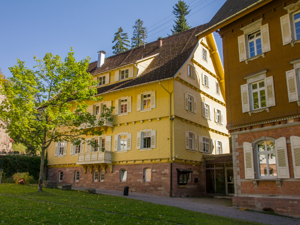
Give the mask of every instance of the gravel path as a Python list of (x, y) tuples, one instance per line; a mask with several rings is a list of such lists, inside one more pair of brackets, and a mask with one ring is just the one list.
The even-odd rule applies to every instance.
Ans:
[[(249, 221), (257, 222), (266, 224), (283, 225), (300, 225), (300, 219), (293, 218), (266, 214), (258, 212), (250, 211), (242, 211), (236, 208), (231, 206), (231, 199), (202, 198), (173, 198), (158, 196), (136, 193), (129, 193), (129, 196), (123, 196), (123, 192), (119, 191), (115, 191), (100, 189), (96, 189), (97, 194), (111, 195), (121, 197), (129, 198), (153, 203), (158, 204), (172, 206), (177, 207), (189, 210), (199, 212), (221, 216), (244, 220)], [(85, 187), (72, 187), (72, 189), (77, 190), (85, 190)]]

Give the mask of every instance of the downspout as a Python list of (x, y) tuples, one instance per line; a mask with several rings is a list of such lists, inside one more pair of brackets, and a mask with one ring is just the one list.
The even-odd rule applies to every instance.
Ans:
[(172, 140), (173, 142), (172, 137), (172, 126), (171, 121), (174, 120), (171, 116), (171, 100), (172, 102), (171, 96), (172, 92), (169, 92), (161, 83), (161, 81), (159, 81), (159, 85), (169, 94), (169, 139), (170, 147), (169, 145), (170, 149), (170, 163), (171, 161), (170, 166), (170, 197), (172, 197)]

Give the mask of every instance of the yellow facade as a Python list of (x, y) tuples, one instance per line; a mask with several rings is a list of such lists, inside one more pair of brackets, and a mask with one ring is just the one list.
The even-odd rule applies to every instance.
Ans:
[[(203, 154), (216, 154), (216, 147), (209, 153), (200, 152), (198, 148), (202, 145), (199, 141), (202, 136), (222, 142), (223, 153), (229, 153), (229, 136), (226, 127), (226, 111), (224, 97), (223, 98), (224, 89), (223, 80), (224, 76), (222, 68), (221, 61), (214, 57), (216, 46), (212, 34), (199, 41), (189, 59), (183, 64), (181, 68), (174, 77), (164, 80), (131, 87), (115, 91), (113, 89), (101, 95), (104, 99), (100, 102), (91, 103), (91, 105), (100, 105), (101, 102), (105, 102), (114, 107), (116, 107), (113, 111), (113, 126), (104, 128), (103, 135), (111, 138), (110, 146), (111, 152), (111, 163), (114, 164), (126, 163), (130, 164), (139, 163), (153, 163), (178, 161), (199, 163), (202, 162)], [(139, 62), (112, 70), (103, 74), (94, 75), (96, 81), (97, 77), (106, 76), (105, 84), (103, 86), (109, 85), (122, 81), (116, 81), (116, 77), (119, 76), (120, 72), (128, 69), (129, 75), (122, 82), (139, 76), (152, 61), (155, 56), (138, 61)], [(52, 143), (48, 150), (48, 166), (60, 165), (70, 165), (77, 164), (79, 159), (79, 154), (71, 154), (71, 143), (67, 143), (67, 152), (63, 156), (56, 153), (56, 143)], [(155, 137), (154, 148), (138, 149), (137, 144), (138, 133), (149, 130), (156, 131), (152, 134), (151, 138)], [(116, 141), (116, 135), (124, 133), (131, 134), (130, 150), (119, 151), (115, 147), (116, 143), (120, 144), (120, 140)], [(140, 97), (142, 93), (151, 93), (151, 108), (146, 110), (138, 109), (138, 105), (142, 103)], [(187, 144), (186, 132), (192, 131), (196, 137), (197, 143), (197, 150), (192, 151), (186, 148)], [(203, 117), (203, 102), (208, 104), (212, 110), (211, 118), (207, 119)], [(186, 109), (186, 97), (189, 93), (194, 99), (193, 108), (193, 113)], [(222, 125), (215, 122), (214, 109), (218, 109), (222, 111), (223, 121)], [(121, 102), (119, 99), (127, 99), (127, 113), (120, 113), (120, 106)], [(202, 76), (203, 72), (207, 76), (210, 84), (209, 87), (203, 85)], [(202, 61), (203, 48), (207, 50), (207, 60)], [(193, 69), (193, 77), (188, 76), (188, 66)], [(216, 94), (216, 81), (220, 86), (220, 93)], [(87, 143), (81, 151), (86, 152), (88, 151)], [(91, 106), (88, 110), (92, 110)], [(92, 137), (84, 137), (88, 139)]]

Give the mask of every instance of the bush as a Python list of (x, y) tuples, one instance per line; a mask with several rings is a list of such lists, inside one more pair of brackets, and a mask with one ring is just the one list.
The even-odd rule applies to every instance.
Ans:
[(26, 171), (31, 175), (32, 175), (35, 180), (38, 180), (39, 176), (40, 164), (40, 160), (41, 160), (39, 156), (32, 156), (12, 155), (0, 155), (0, 167), (5, 171), (2, 171), (6, 174), (2, 176), (6, 179), (13, 176), (13, 174)]
[(24, 179), (26, 184), (29, 184), (34, 179), (32, 175), (31, 177), (28, 172), (23, 172), (25, 173), (17, 173), (13, 175), (13, 178), (15, 182), (15, 185), (16, 183), (17, 185), (19, 180)]

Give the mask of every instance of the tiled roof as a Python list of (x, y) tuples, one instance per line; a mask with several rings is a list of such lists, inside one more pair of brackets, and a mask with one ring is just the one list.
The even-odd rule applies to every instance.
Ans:
[(207, 30), (209, 30), (219, 23), (227, 19), (235, 14), (237, 14), (247, 8), (256, 3), (258, 4), (259, 2), (263, 2), (266, 0), (227, 0), (207, 25)]
[(99, 68), (97, 68), (97, 61), (90, 63), (88, 70), (92, 75), (95, 75), (107, 72), (126, 65), (135, 63), (136, 61), (159, 53), (150, 64), (144, 72), (137, 77), (127, 80), (98, 88), (98, 94), (112, 91), (146, 83), (173, 77), (188, 58), (190, 56), (198, 41), (195, 35), (206, 28), (206, 24), (185, 31), (162, 39), (162, 47), (159, 48), (159, 41), (152, 42), (140, 47), (106, 58), (104, 64)]

